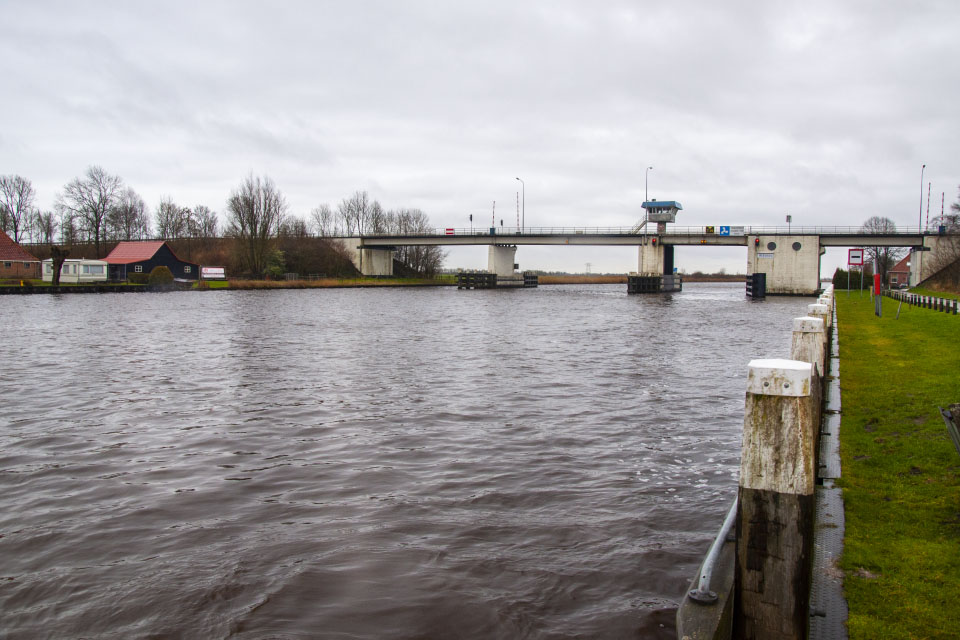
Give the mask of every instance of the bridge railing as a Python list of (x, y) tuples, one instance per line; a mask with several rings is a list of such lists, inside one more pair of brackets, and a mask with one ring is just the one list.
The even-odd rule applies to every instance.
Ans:
[[(568, 227), (564, 226), (546, 227), (495, 227), (492, 234), (490, 228), (440, 228), (424, 231), (375, 234), (364, 234), (364, 237), (431, 237), (454, 236), (480, 237), (499, 236), (586, 235), (588, 236), (633, 235), (656, 235), (656, 227), (649, 225), (645, 229), (637, 231), (636, 227)], [(714, 236), (776, 235), (853, 235), (864, 236), (875, 235), (887, 237), (919, 235), (923, 231), (918, 227), (906, 227), (888, 232), (873, 233), (864, 231), (859, 226), (724, 226), (695, 226), (687, 227), (669, 226), (665, 235)]]

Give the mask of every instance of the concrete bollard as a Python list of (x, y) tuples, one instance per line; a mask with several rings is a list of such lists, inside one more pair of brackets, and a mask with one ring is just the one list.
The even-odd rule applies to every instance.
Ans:
[(824, 375), (824, 365), (826, 354), (826, 336), (823, 318), (806, 316), (794, 319), (790, 357), (794, 360), (814, 364), (814, 371), (821, 379)]
[(813, 391), (813, 364), (789, 360), (755, 360), (749, 362), (737, 521), (737, 556), (733, 637), (749, 639), (800, 639), (806, 637), (810, 581), (810, 564), (813, 535), (816, 465), (817, 411)]
[(808, 307), (808, 316), (822, 319), (825, 328), (829, 329), (832, 321), (832, 315), (828, 306), (820, 304), (810, 304)]

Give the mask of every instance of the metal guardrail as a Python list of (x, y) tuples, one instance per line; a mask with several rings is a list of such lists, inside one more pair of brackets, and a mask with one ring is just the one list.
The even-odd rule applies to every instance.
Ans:
[(725, 518), (717, 537), (712, 544), (701, 567), (697, 588), (688, 592), (689, 599), (701, 604), (712, 604), (717, 601), (718, 597), (716, 593), (709, 589), (713, 573), (722, 548), (735, 522), (739, 498), (735, 498), (733, 503)]
[[(363, 238), (414, 237), (439, 237), (448, 236), (487, 237), (492, 236), (591, 235), (657, 235), (654, 228), (640, 229), (635, 225), (628, 227), (568, 227), (564, 226), (550, 227), (495, 227), (493, 233), (487, 228), (438, 228), (429, 230), (405, 232), (363, 234)], [(938, 235), (932, 232), (910, 227), (898, 229), (892, 232), (874, 233), (867, 232), (856, 226), (835, 226), (831, 227), (813, 226), (741, 226), (729, 227), (711, 226), (681, 227), (671, 226), (664, 235), (702, 235), (725, 236), (764, 235), (822, 235), (897, 237), (919, 235), (923, 233), (927, 235)]]

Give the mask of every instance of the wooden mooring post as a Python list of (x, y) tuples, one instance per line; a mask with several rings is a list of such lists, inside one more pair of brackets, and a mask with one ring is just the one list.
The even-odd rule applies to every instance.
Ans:
[(737, 520), (737, 549), (733, 638), (801, 640), (806, 637), (815, 503), (816, 455), (819, 410), (815, 366), (808, 362), (775, 360), (751, 360), (748, 373)]

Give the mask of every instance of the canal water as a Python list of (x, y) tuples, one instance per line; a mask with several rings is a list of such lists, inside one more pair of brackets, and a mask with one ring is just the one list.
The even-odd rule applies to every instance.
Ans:
[(518, 291), (458, 291), (450, 288), (364, 289), (4, 297), (0, 304), (0, 635), (6, 638), (671, 638), (675, 609), (736, 492), (747, 364), (751, 358), (788, 356), (791, 324), (811, 300), (802, 298), (745, 299), (742, 284), (686, 284), (681, 294), (627, 297), (624, 285), (554, 286)]

